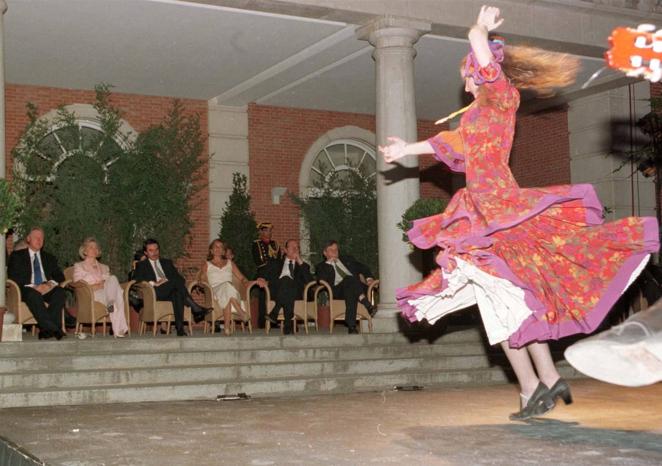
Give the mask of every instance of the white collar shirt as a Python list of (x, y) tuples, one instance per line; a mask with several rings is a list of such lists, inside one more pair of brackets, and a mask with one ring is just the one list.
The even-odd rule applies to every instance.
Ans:
[[(340, 269), (342, 271), (347, 275), (345, 276), (351, 276), (352, 274), (347, 268), (339, 259), (334, 259), (336, 260), (332, 260), (325, 262), (330, 265), (334, 268), (334, 273), (336, 268)], [(335, 273), (334, 286), (337, 286), (344, 279), (337, 273)]]
[(294, 279), (294, 276), (290, 273), (289, 264), (292, 263), (293, 267), (296, 267), (296, 261), (285, 257), (282, 270), (280, 275), (279, 278), (288, 277)]

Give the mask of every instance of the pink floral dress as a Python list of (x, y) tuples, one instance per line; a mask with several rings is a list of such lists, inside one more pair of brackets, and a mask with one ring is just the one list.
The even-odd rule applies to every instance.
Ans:
[(466, 172), (466, 187), (456, 192), (443, 213), (415, 221), (408, 235), (411, 242), (421, 249), (441, 248), (436, 260), (440, 267), (422, 281), (397, 291), (397, 299), (404, 315), (412, 321), (426, 319), (433, 322), (451, 312), (477, 303), (491, 343), (507, 340), (512, 347), (520, 347), (531, 342), (558, 338), (578, 333), (589, 333), (597, 327), (619, 297), (642, 270), (650, 256), (659, 249), (658, 225), (655, 218), (626, 218), (604, 224), (601, 205), (592, 186), (585, 184), (524, 189), (519, 187), (508, 166), (515, 126), (515, 116), (519, 103), (519, 93), (502, 74), (498, 64), (493, 63), (480, 71), (486, 82), (481, 85), (474, 105), (464, 114), (457, 130), (442, 132), (428, 140), (435, 151), (435, 157), (455, 172)]

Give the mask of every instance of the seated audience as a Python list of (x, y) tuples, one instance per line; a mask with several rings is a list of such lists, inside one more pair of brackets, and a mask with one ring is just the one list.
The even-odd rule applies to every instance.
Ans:
[(120, 338), (125, 337), (128, 332), (128, 327), (126, 319), (123, 295), (123, 291), (116, 276), (110, 274), (108, 266), (99, 262), (97, 258), (101, 256), (101, 251), (95, 238), (91, 237), (85, 239), (79, 250), (79, 254), (83, 261), (74, 264), (74, 281), (83, 281), (90, 285), (94, 291), (95, 301), (101, 302), (108, 307), (114, 338)]
[[(233, 261), (228, 256), (229, 249), (224, 241), (217, 239), (210, 243), (206, 262), (202, 264), (201, 271), (206, 277), (208, 283), (212, 289), (214, 299), (223, 311), (225, 333), (230, 335), (231, 314), (233, 308), (241, 319), (245, 320), (249, 317), (240, 293), (233, 284), (233, 278), (235, 277), (245, 285), (248, 281)], [(265, 280), (259, 277), (258, 282), (261, 287), (267, 286)]]
[[(34, 226), (29, 232), (26, 238), (27, 248), (13, 251), (9, 258), (8, 267), (8, 278), (17, 283), (20, 288), (22, 299), (26, 304), (36, 320), (40, 329), (39, 339), (55, 338), (59, 340), (66, 335), (60, 326), (66, 300), (66, 293), (58, 284), (66, 279), (55, 257), (42, 250), (45, 237), (43, 229)], [(75, 320), (67, 314), (68, 321), (72, 319), (75, 326)]]
[[(377, 310), (366, 297), (367, 288), (374, 279), (372, 273), (368, 267), (350, 256), (340, 256), (338, 242), (332, 239), (326, 245), (323, 251), (326, 261), (322, 262), (316, 266), (316, 279), (326, 281), (332, 288), (334, 299), (344, 299), (346, 307), (345, 318), (345, 323), (350, 334), (357, 333), (356, 322), (357, 302), (362, 303), (373, 317)], [(367, 282), (363, 283), (358, 276), (362, 274)]]
[(266, 267), (266, 275), (272, 299), (276, 304), (267, 316), (272, 325), (278, 326), (277, 319), (281, 307), (284, 313), (284, 334), (291, 334), (293, 330), (294, 303), (298, 299), (303, 299), (303, 292), (306, 285), (314, 279), (310, 271), (310, 266), (301, 259), (298, 240), (290, 239), (285, 242), (285, 254), (282, 258), (270, 262)]
[(184, 336), (184, 306), (188, 305), (191, 309), (195, 322), (201, 321), (210, 310), (202, 308), (192, 298), (187, 290), (185, 280), (176, 268), (171, 260), (160, 257), (160, 245), (155, 239), (146, 239), (143, 244), (143, 249), (146, 259), (137, 262), (134, 273), (134, 280), (147, 283), (154, 288), (157, 300), (170, 301), (173, 306), (177, 336)]

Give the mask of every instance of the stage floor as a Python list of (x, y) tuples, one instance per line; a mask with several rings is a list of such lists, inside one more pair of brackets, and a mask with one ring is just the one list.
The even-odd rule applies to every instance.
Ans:
[(559, 406), (546, 416), (526, 423), (508, 421), (508, 413), (516, 409), (517, 393), (513, 385), (454, 389), (449, 388), (408, 392), (379, 392), (288, 398), (266, 398), (237, 401), (201, 401), (42, 408), (17, 408), (0, 410), (0, 434), (47, 463), (54, 465), (241, 465), (320, 464), (335, 465), (380, 464), (478, 465), (483, 464), (516, 465), (528, 464), (573, 465), (662, 465), (662, 385), (633, 389), (612, 386), (589, 380), (571, 382), (575, 403), (569, 406)]

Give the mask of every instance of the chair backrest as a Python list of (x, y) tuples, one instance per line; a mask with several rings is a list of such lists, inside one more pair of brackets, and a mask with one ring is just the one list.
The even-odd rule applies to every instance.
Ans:
[(65, 278), (68, 281), (73, 281), (74, 275), (74, 267), (72, 266), (67, 268), (63, 270)]

